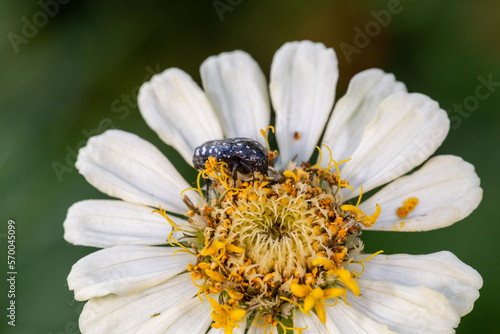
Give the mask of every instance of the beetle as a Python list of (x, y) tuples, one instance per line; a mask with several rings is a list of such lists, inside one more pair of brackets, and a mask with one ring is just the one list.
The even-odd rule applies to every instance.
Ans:
[(195, 168), (200, 170), (205, 168), (205, 164), (209, 157), (213, 157), (219, 162), (226, 162), (231, 172), (235, 180), (238, 172), (245, 174), (252, 173), (255, 180), (254, 172), (257, 171), (264, 175), (267, 175), (269, 164), (269, 159), (267, 149), (261, 144), (253, 139), (241, 137), (239, 137), (208, 141), (194, 149), (193, 162)]

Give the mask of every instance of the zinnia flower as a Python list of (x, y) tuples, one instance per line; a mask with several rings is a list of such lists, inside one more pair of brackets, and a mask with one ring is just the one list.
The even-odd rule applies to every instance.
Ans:
[[(165, 143), (174, 147), (191, 166), (194, 149), (210, 140), (239, 137), (243, 143), (258, 141), (267, 148), (259, 159), (270, 164), (267, 172), (254, 169), (251, 158), (260, 152), (244, 148), (238, 159), (236, 148), (230, 146), (227, 157), (215, 153), (206, 160), (193, 189), (159, 150), (134, 134), (114, 129), (89, 139), (88, 145), (80, 150), (76, 166), (89, 183), (116, 200), (84, 200), (70, 207), (65, 223), (65, 239), (73, 244), (104, 248), (77, 261), (67, 279), (76, 300), (87, 301), (80, 318), (80, 330), (85, 333), (207, 333), (277, 333), (277, 329), (307, 333), (451, 333), (462, 317), (471, 311), (482, 284), (481, 276), (447, 250), (427, 255), (363, 253), (362, 230), (427, 231), (448, 226), (468, 216), (483, 198), (480, 183), (472, 165), (455, 156), (434, 156), (410, 175), (404, 175), (423, 163), (440, 146), (449, 129), (449, 118), (436, 102), (422, 94), (408, 93), (404, 84), (379, 69), (369, 69), (354, 76), (344, 97), (333, 107), (338, 73), (335, 52), (321, 44), (307, 41), (287, 43), (275, 53), (271, 68), (269, 94), (275, 113), (277, 152), (270, 149), (267, 139), (271, 114), (266, 78), (255, 61), (246, 52), (236, 51), (208, 58), (200, 67), (204, 91), (183, 71), (171, 67), (142, 86), (138, 100), (143, 118)], [(317, 160), (309, 161), (321, 137)], [(365, 200), (361, 194), (385, 185)], [(222, 148), (220, 141), (212, 148)]]

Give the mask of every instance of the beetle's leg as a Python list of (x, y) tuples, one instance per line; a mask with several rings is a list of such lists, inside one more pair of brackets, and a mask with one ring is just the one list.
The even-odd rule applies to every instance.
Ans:
[(255, 180), (255, 169), (251, 166), (246, 163), (241, 161), (240, 163), (239, 161), (238, 167), (243, 166), (246, 170), (247, 173), (252, 173), (252, 185), (254, 184)]
[(207, 198), (209, 197), (209, 193), (211, 182), (212, 181), (208, 178), (206, 179), (204, 179), (206, 188), (206, 194)]
[(233, 180), (236, 185), (237, 176), (238, 168), (239, 168), (239, 164), (237, 163), (235, 163), (232, 169)]

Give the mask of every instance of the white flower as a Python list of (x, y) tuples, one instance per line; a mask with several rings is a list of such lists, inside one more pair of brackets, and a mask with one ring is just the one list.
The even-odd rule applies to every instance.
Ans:
[[(209, 160), (203, 174), (212, 180), (211, 192), (182, 191), (190, 186), (157, 148), (135, 135), (114, 129), (92, 138), (80, 152), (76, 166), (88, 182), (107, 195), (121, 200), (87, 200), (73, 204), (64, 223), (66, 240), (74, 244), (104, 248), (76, 262), (67, 279), (77, 301), (88, 300), (79, 319), (82, 333), (205, 333), (212, 326), (208, 333), (276, 333), (284, 318), (293, 318), (293, 328), (308, 333), (453, 333), (462, 316), (470, 312), (482, 286), (482, 277), (447, 250), (427, 255), (362, 254), (361, 230), (424, 231), (446, 227), (466, 217), (478, 206), (483, 194), (472, 165), (455, 156), (435, 156), (410, 175), (403, 176), (432, 156), (446, 136), (450, 125), (445, 111), (426, 95), (407, 93), (405, 85), (379, 69), (368, 69), (352, 78), (347, 93), (333, 107), (338, 73), (335, 52), (321, 44), (306, 41), (287, 43), (274, 56), (270, 74), (269, 94), (276, 116), (276, 138), (279, 149), (276, 164), (266, 176), (254, 171), (255, 180), (228, 175), (220, 161)], [(269, 125), (271, 113), (266, 79), (256, 62), (245, 52), (235, 51), (208, 58), (200, 67), (204, 91), (184, 72), (172, 67), (143, 85), (139, 95), (139, 106), (145, 121), (167, 144), (173, 146), (191, 166), (194, 149), (206, 141), (228, 137), (247, 137), (265, 143), (260, 131)], [(307, 165), (325, 126), (321, 160), (314, 166)], [(357, 203), (362, 191), (366, 192), (386, 184), (368, 199)], [(167, 238), (178, 246), (164, 248)], [(326, 148), (331, 149), (334, 160), (329, 158)]]

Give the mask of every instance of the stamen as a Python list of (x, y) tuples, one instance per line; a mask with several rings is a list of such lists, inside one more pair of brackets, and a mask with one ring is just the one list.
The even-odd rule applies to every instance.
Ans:
[(343, 300), (346, 305), (350, 306), (352, 305), (348, 303), (346, 299), (347, 290), (345, 290), (343, 296)]
[(292, 171), (288, 170), (286, 170), (283, 174), (284, 176), (288, 178), (292, 178), (295, 182), (296, 184), (297, 182), (297, 176)]
[(263, 322), (265, 323), (261, 325), (260, 326), (257, 322), (258, 319), (256, 317), (253, 322), (253, 325), (259, 328), (261, 328), (265, 326), (267, 326), (267, 322)]
[(311, 316), (311, 314), (307, 314), (309, 313), (305, 311), (302, 306), (295, 301), (285, 297), (280, 297), (280, 299), (287, 301), (292, 304), (298, 307), (299, 307), (300, 310), (307, 316)]
[[(203, 285), (198, 291), (197, 296), (201, 302), (202, 302), (206, 301), (202, 298), (201, 294), (205, 292), (205, 288)], [(199, 286), (197, 285), (193, 283), (195, 286)]]
[(194, 190), (198, 192), (204, 201), (205, 201), (205, 198), (201, 189), (200, 182), (200, 178), (203, 173), (203, 171), (200, 171), (197, 176), (197, 188), (192, 188), (194, 187), (187, 188), (182, 191), (180, 195), (181, 195), (182, 198), (184, 192), (188, 190)]
[[(356, 261), (356, 263), (362, 263), (371, 259), (377, 255), (382, 253), (385, 251), (381, 250), (377, 252), (364, 259), (360, 261)], [(353, 262), (355, 262), (354, 260)]]
[(191, 253), (189, 250), (185, 249), (178, 249), (180, 250), (176, 250), (173, 254), (174, 255), (172, 255), (174, 259), (176, 257), (174, 256), (178, 253), (176, 252), (186, 252)]
[[(172, 239), (176, 245), (180, 247), (185, 251), (194, 255), (196, 255), (194, 252), (188, 249), (182, 244), (177, 241), (173, 236), (173, 232), (175, 231), (182, 230), (174, 223), (167, 215), (165, 210), (161, 208), (161, 205), (159, 205), (159, 210), (153, 210), (152, 213), (158, 213), (164, 217), (167, 221), (173, 228), (168, 237), (169, 242), (171, 246), (174, 246), (171, 241)], [(176, 250), (173, 255), (174, 257), (177, 252)]]
[(365, 269), (364, 262), (367, 261), (375, 256), (384, 252), (385, 251), (381, 250), (375, 253), (363, 260), (359, 261), (352, 261), (352, 263), (354, 263), (361, 264), (363, 269), (362, 270), (358, 275), (358, 273), (355, 275), (359, 276), (364, 273)]
[(317, 258), (311, 263), (315, 266), (317, 266), (321, 265), (327, 270), (333, 269), (334, 265), (333, 261), (329, 260), (325, 258)]
[(340, 206), (341, 210), (353, 213), (355, 217), (356, 222), (360, 223), (367, 227), (371, 227), (372, 225), (376, 223), (376, 220), (380, 214), (381, 210), (380, 205), (376, 203), (376, 209), (374, 214), (370, 216), (367, 216), (363, 211), (352, 205), (347, 204)]
[(197, 287), (202, 288), (205, 286), (201, 286), (196, 283), (195, 284), (195, 280), (198, 278), (193, 278), (192, 282), (194, 286), (195, 285)]
[(361, 201), (362, 196), (363, 192), (363, 188), (360, 184), (360, 194), (358, 198), (358, 200), (356, 204), (356, 207), (358, 207)]
[[(322, 144), (329, 150), (330, 158), (327, 169), (319, 166), (321, 162), (323, 157), (322, 151), (317, 145), (316, 147), (318, 150), (320, 156), (317, 163), (311, 167), (307, 168), (310, 170), (322, 170), (325, 174), (330, 175), (336, 179), (337, 179), (337, 183), (338, 187), (334, 195), (336, 195), (338, 190), (341, 188), (348, 188), (354, 191), (354, 189), (350, 186), (346, 180), (341, 180), (340, 175), (339, 165), (343, 163), (347, 162), (352, 159), (350, 158), (337, 163), (333, 158), (332, 151), (326, 144)], [(336, 173), (330, 172), (330, 169), (334, 167), (336, 168)]]
[(246, 311), (243, 309), (230, 307), (230, 306), (218, 304), (213, 298), (208, 297), (209, 302), (214, 309), (215, 310), (211, 312), (211, 316), (214, 321), (214, 323), (210, 326), (217, 329), (224, 328), (224, 333), (226, 334), (231, 333), (235, 327), (239, 328), (238, 322), (242, 321), (246, 314)]
[(270, 129), (274, 134), (274, 127), (272, 126), (268, 126), (267, 128), (263, 130), (263, 129), (260, 130), (261, 134), (264, 138), (266, 143), (267, 149), (268, 152), (272, 152), (271, 151), (267, 135), (267, 131)]
[(278, 323), (283, 330), (284, 333), (287, 333), (287, 330), (292, 330), (290, 331), (296, 330), (300, 334), (302, 333), (302, 330), (306, 330), (308, 328), (308, 324), (305, 328), (300, 328), (288, 327), (284, 325), (281, 321), (278, 321)]
[(329, 164), (327, 168), (328, 170), (332, 168), (334, 166), (330, 164), (332, 163), (330, 162), (334, 162), (334, 164), (337, 169), (337, 174), (339, 177), (340, 179), (340, 174), (338, 169), (338, 165), (333, 158), (333, 155), (331, 150), (328, 145), (323, 144), (327, 149), (329, 151), (330, 159)]
[[(338, 302), (338, 298), (335, 298), (335, 303), (330, 305), (331, 304), (325, 303), (327, 302), (322, 301), (324, 305), (329, 306), (327, 307), (332, 307), (336, 306)], [(345, 293), (344, 291), (343, 293)]]
[(318, 149), (319, 154), (319, 158), (316, 164), (312, 166), (311, 165), (311, 169), (315, 169), (318, 168), (322, 160), (322, 151), (319, 146), (316, 146), (317, 151)]
[(340, 269), (328, 271), (330, 272), (329, 273), (336, 275), (338, 280), (341, 282), (348, 288), (358, 297), (360, 292), (359, 286), (357, 284), (352, 278), (351, 273), (347, 270), (343, 268), (338, 268)]

